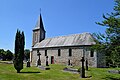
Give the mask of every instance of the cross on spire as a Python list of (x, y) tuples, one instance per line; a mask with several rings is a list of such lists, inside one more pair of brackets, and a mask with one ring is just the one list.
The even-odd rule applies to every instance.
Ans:
[(41, 13), (41, 7), (40, 9), (40, 15)]

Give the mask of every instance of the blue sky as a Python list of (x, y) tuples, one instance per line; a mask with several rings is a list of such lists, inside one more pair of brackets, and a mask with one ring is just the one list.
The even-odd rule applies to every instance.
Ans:
[(38, 17), (40, 13), (40, 9), (41, 7), (41, 12), (46, 32), (46, 37), (52, 37), (65, 35), (82, 33), (84, 32), (88, 32), (92, 33), (101, 32), (103, 33), (105, 31), (105, 27), (102, 27), (94, 23), (96, 22), (100, 22), (103, 20), (102, 15), (106, 13), (109, 13), (113, 11), (114, 3), (115, 5), (114, 0), (0, 0), (0, 48), (7, 50), (8, 49), (14, 52), (14, 44), (15, 36), (17, 29), (24, 31), (26, 40), (26, 43), (25, 48), (30, 49), (31, 49), (32, 41), (32, 31), (34, 28), (37, 21)]

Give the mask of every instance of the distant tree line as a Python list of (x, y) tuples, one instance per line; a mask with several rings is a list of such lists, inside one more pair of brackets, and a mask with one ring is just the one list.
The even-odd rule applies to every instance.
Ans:
[[(13, 60), (14, 56), (14, 53), (9, 50), (4, 51), (6, 50), (3, 49), (0, 49), (0, 60), (4, 61), (8, 61)], [(24, 60), (26, 61), (30, 59), (30, 50), (29, 49), (25, 49), (24, 52)]]
[(14, 55), (13, 54), (10, 50), (5, 51), (4, 49), (0, 49), (0, 60), (6, 61), (7, 60), (12, 60)]

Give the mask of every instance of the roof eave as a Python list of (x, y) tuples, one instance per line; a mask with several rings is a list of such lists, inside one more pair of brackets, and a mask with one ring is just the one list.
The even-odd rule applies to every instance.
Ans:
[(46, 47), (42, 47), (36, 48), (32, 47), (32, 49), (42, 49), (55, 48), (66, 48), (70, 47), (68, 48), (73, 47), (89, 47), (94, 45), (71, 45), (69, 46), (56, 46)]

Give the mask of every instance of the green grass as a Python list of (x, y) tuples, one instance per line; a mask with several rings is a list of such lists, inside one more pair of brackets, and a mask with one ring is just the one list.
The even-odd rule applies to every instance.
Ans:
[(16, 73), (16, 71), (13, 66), (13, 64), (10, 64), (0, 63), (0, 80), (120, 80), (120, 74), (111, 74), (107, 72), (109, 70), (114, 68), (89, 68), (89, 71), (86, 72), (86, 76), (93, 76), (89, 78), (80, 78), (80, 74), (76, 74), (68, 72), (66, 72), (62, 71), (65, 66), (61, 65), (50, 65), (50, 68), (52, 69), (48, 70), (40, 70), (39, 68), (35, 67), (26, 68), (26, 66), (23, 67), (25, 68), (21, 70), (21, 73)]

